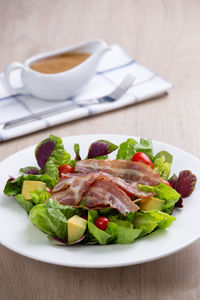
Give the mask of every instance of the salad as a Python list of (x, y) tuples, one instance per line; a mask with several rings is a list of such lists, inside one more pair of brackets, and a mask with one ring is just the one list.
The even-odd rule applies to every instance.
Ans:
[[(16, 178), (10, 176), (4, 188), (4, 193), (9, 197), (14, 197), (19, 204), (27, 213), (29, 218), (33, 225), (46, 234), (51, 242), (64, 245), (84, 244), (89, 245), (98, 244), (102, 245), (111, 244), (128, 244), (151, 233), (156, 230), (168, 228), (175, 220), (173, 210), (177, 208), (183, 208), (183, 199), (192, 194), (196, 184), (196, 177), (190, 170), (184, 170), (177, 174), (171, 174), (171, 168), (173, 156), (164, 150), (154, 154), (151, 140), (142, 138), (138, 141), (130, 138), (123, 142), (118, 146), (107, 140), (97, 140), (88, 146), (88, 152), (86, 158), (81, 158), (79, 144), (74, 144), (74, 158), (67, 152), (60, 137), (52, 135), (39, 143), (35, 150), (35, 156), (38, 166), (24, 166), (20, 169), (21, 175)], [(110, 160), (109, 154), (116, 151), (116, 159)]]

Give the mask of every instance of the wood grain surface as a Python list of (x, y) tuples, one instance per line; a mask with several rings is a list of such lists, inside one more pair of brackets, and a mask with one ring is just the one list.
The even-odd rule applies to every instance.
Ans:
[[(0, 69), (3, 70), (7, 64), (13, 61), (23, 61), (31, 55), (69, 45), (74, 43), (99, 37), (111, 44), (119, 43), (137, 60), (173, 83), (174, 87), (170, 92), (169, 96), (151, 100), (141, 104), (112, 112), (58, 126), (0, 144), (0, 160), (25, 147), (36, 143), (51, 133), (61, 136), (65, 136), (78, 134), (109, 133), (135, 135), (149, 137), (177, 146), (195, 155), (200, 158), (200, 60), (200, 1), (162, 0), (143, 1), (123, 0), (78, 0), (70, 1), (42, 0), (38, 1), (30, 0), (0, 0)], [(176, 254), (160, 260), (140, 265), (111, 269), (79, 269), (56, 266), (31, 260), (14, 253), (0, 245), (0, 300), (15, 299), (81, 299), (94, 300), (110, 299), (169, 300), (174, 299), (195, 300), (200, 299), (200, 240), (194, 244)]]

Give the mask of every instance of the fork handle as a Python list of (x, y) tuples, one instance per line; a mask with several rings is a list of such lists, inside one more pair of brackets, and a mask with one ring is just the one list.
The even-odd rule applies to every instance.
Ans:
[(44, 116), (54, 114), (56, 114), (62, 111), (66, 111), (66, 109), (68, 109), (70, 110), (77, 106), (77, 105), (81, 107), (81, 104), (77, 104), (67, 105), (66, 104), (56, 108), (52, 108), (43, 112), (36, 113), (25, 117), (20, 118), (10, 121), (6, 122), (3, 127), (3, 129), (8, 129), (17, 126), (19, 126), (24, 123), (28, 123), (32, 121), (32, 120), (39, 119)]

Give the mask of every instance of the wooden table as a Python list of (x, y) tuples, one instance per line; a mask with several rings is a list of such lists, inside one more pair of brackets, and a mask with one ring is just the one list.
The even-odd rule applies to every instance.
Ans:
[[(170, 92), (169, 96), (112, 112), (58, 126), (0, 144), (0, 160), (25, 147), (36, 143), (51, 133), (61, 136), (79, 134), (110, 133), (134, 135), (150, 137), (179, 147), (199, 157), (200, 147), (200, 91), (199, 87), (200, 73), (200, 2), (196, 0), (187, 1), (159, 0), (150, 1), (114, 0), (86, 0), (64, 1), (44, 0), (40, 1), (0, 0), (0, 38), (1, 42), (0, 53), (0, 63), (1, 71), (11, 61), (23, 61), (28, 57), (37, 53), (65, 46), (74, 43), (100, 37), (110, 44), (119, 43), (137, 60), (173, 83), (174, 87)], [(35, 261), (16, 254), (0, 245), (0, 299), (4, 300), (11, 299), (84, 299), (90, 300), (97, 299), (181, 299), (200, 299), (200, 262), (199, 251), (200, 241), (199, 241), (178, 253), (154, 262), (128, 267), (112, 269), (79, 269), (56, 266)]]

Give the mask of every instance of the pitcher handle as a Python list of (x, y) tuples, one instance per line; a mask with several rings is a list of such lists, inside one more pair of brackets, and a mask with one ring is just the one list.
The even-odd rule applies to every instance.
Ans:
[[(22, 63), (16, 62), (12, 62), (14, 63), (9, 64), (6, 68), (4, 72), (4, 75), (5, 81), (9, 89), (13, 92), (17, 94), (27, 94), (28, 92), (26, 88), (24, 87), (26, 86), (18, 87), (20, 88), (13, 87), (10, 81), (10, 76), (12, 71), (19, 69), (23, 70), (24, 69), (24, 65)], [(21, 76), (21, 73), (20, 74)]]

